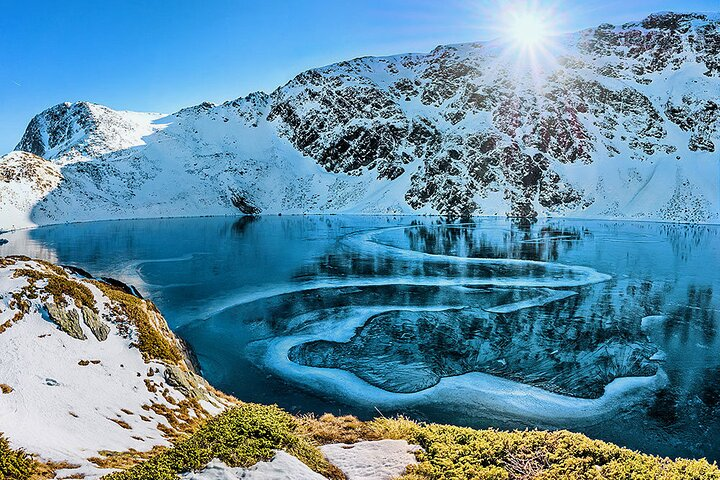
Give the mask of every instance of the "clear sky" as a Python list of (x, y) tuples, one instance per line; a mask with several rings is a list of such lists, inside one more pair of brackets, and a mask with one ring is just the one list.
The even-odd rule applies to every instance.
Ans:
[[(12, 150), (32, 115), (63, 101), (87, 100), (119, 109), (172, 113), (180, 108), (205, 101), (222, 102), (258, 90), (271, 91), (303, 70), (359, 56), (429, 51), (439, 44), (486, 40), (495, 36), (496, 13), (507, 7), (508, 1), (434, 0), (122, 0), (0, 0), (0, 154)], [(562, 17), (557, 26), (564, 31), (572, 31), (606, 22), (617, 23), (639, 19), (655, 11), (720, 11), (720, 0), (611, 0), (593, 1), (533, 0)]]

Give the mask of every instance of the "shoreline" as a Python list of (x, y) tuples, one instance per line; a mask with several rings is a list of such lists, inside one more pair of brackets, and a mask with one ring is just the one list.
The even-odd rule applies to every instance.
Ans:
[(436, 218), (440, 219), (459, 220), (463, 218), (476, 219), (502, 219), (534, 222), (556, 220), (638, 223), (649, 223), (690, 226), (720, 226), (720, 219), (700, 223), (696, 222), (687, 222), (648, 218), (600, 217), (554, 216), (547, 215), (535, 217), (517, 217), (498, 215), (470, 215), (466, 217), (451, 217), (438, 214), (420, 213), (383, 213), (331, 212), (287, 213), (263, 213), (255, 215), (237, 214), (232, 213), (224, 214), (192, 215), (147, 216), (127, 217), (119, 217), (37, 224), (8, 229), (4, 227), (0, 228), (0, 236), (10, 233), (47, 227), (93, 223), (108, 222), (151, 220), (186, 219), (217, 218), (255, 218), (288, 216), (289, 217), (312, 217), (335, 216), (362, 217), (378, 217), (382, 218), (405, 217)]

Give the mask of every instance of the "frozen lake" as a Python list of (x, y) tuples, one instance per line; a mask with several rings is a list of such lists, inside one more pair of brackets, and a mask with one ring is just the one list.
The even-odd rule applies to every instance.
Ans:
[(426, 217), (286, 216), (282, 217), (133, 220), (62, 225), (4, 234), (0, 255), (23, 254), (83, 268), (97, 276), (111, 276), (132, 284), (159, 306), (173, 329), (194, 348), (208, 381), (243, 400), (277, 404), (292, 411), (349, 413), (365, 417), (401, 413), (419, 419), (480, 427), (519, 428), (566, 428), (654, 454), (720, 458), (720, 227), (558, 219), (527, 222), (480, 218), (462, 223)]

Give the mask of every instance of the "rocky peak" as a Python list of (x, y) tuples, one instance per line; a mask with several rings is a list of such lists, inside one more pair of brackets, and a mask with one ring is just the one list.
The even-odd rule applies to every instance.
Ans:
[(639, 22), (626, 23), (621, 26), (604, 24), (597, 28), (585, 31), (583, 38), (578, 45), (580, 51), (597, 57), (611, 55), (618, 58), (618, 67), (623, 67), (627, 71), (625, 76), (639, 82), (648, 81), (642, 76), (667, 69), (678, 70), (689, 62), (703, 64), (707, 70), (703, 73), (707, 76), (720, 76), (720, 71), (717, 58), (720, 53), (720, 44), (719, 17), (697, 13), (685, 13), (663, 12), (651, 15)]
[(152, 126), (152, 122), (163, 116), (159, 114), (116, 111), (104, 106), (88, 102), (67, 103), (66, 102), (47, 109), (34, 117), (30, 122), (15, 150), (30, 152), (48, 159), (75, 159), (81, 156), (98, 156), (142, 143), (141, 137), (159, 128)]
[(80, 135), (86, 135), (96, 128), (97, 122), (88, 103), (84, 102), (70, 103), (66, 102), (47, 109), (34, 117), (30, 122), (16, 150), (29, 152), (42, 157), (54, 149), (62, 148), (63, 144), (67, 144), (74, 140)]

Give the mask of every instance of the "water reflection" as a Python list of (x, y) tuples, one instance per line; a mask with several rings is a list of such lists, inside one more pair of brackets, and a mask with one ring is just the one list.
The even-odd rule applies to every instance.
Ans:
[[(629, 446), (661, 454), (720, 457), (720, 341), (718, 337), (720, 276), (713, 267), (720, 264), (720, 227), (621, 222), (588, 222), (565, 220), (523, 222), (489, 219), (451, 222), (430, 218), (340, 217), (216, 218), (108, 222), (59, 226), (4, 234), (0, 254), (20, 253), (82, 267), (96, 275), (115, 277), (134, 285), (158, 304), (175, 330), (192, 344), (211, 383), (245, 400), (277, 403), (292, 410), (376, 415), (362, 388), (382, 393), (383, 413), (407, 413), (417, 418), (482, 426), (521, 427), (545, 426), (575, 429)], [(446, 392), (443, 380), (473, 378), (468, 372), (479, 372), (507, 381), (494, 405), (477, 398), (476, 408), (459, 408), (468, 398), (443, 397), (443, 401), (431, 401), (433, 392)], [(612, 415), (580, 422), (620, 379), (637, 376), (662, 380), (610, 406)], [(502, 409), (516, 402), (519, 395), (555, 405), (554, 418), (540, 420), (530, 411)], [(341, 385), (338, 391), (314, 380), (318, 371)], [(293, 365), (284, 371), (273, 364), (277, 352)], [(352, 377), (356, 389), (341, 387)], [(562, 409), (580, 405), (571, 416)]]
[(591, 235), (588, 230), (576, 227), (560, 227), (545, 225), (534, 228), (534, 224), (526, 220), (512, 220), (513, 229), (501, 228), (490, 226), (478, 226), (473, 223), (452, 224), (442, 223), (431, 225), (417, 224), (412, 228), (404, 230), (406, 249), (433, 254), (452, 255), (460, 257), (483, 258), (510, 258), (540, 261), (557, 261), (561, 250), (572, 248), (573, 244), (582, 240), (584, 236)]
[[(654, 375), (658, 365), (650, 359), (658, 350), (637, 328), (624, 328), (624, 323), (631, 323), (621, 315), (604, 317), (590, 312), (580, 295), (566, 299), (533, 308), (498, 314), (489, 313), (478, 307), (446, 310), (441, 312), (425, 311), (390, 310), (370, 317), (348, 342), (315, 341), (301, 344), (290, 351), (290, 359), (306, 365), (337, 368), (351, 371), (368, 382), (389, 391), (406, 393), (419, 391), (437, 384), (441, 378), (460, 375), (474, 371), (488, 373), (539, 387), (552, 392), (580, 397), (597, 398), (603, 394), (605, 386), (618, 377)], [(516, 302), (520, 296), (488, 290), (472, 293), (471, 304), (479, 303)], [(506, 299), (498, 299), (499, 294), (506, 294)]]

